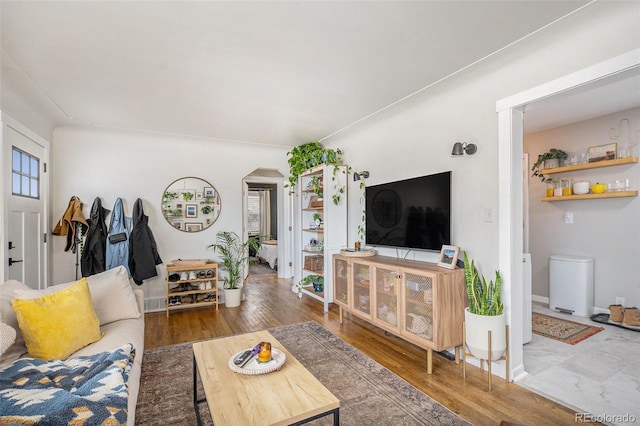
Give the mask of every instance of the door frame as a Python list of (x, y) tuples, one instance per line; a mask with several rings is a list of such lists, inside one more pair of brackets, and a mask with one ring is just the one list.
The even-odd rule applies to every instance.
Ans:
[(510, 376), (516, 381), (527, 374), (524, 368), (523, 351), (523, 272), (522, 264), (523, 248), (523, 234), (522, 230), (523, 216), (523, 122), (525, 109), (528, 104), (563, 95), (572, 90), (586, 88), (590, 85), (635, 69), (640, 69), (640, 48), (626, 53), (541, 85), (529, 89), (499, 101), (495, 104), (498, 115), (499, 216), (499, 268), (503, 277), (503, 292), (507, 321), (510, 325)]
[(50, 173), (50, 143), (5, 113), (0, 112), (0, 122), (2, 131), (0, 133), (0, 155), (3, 171), (0, 175), (0, 191), (3, 201), (0, 213), (0, 253), (0, 277), (3, 283), (8, 277), (8, 229), (9, 207), (7, 201), (11, 195), (11, 181), (7, 178), (6, 173), (11, 170), (11, 155), (7, 155), (10, 149), (4, 133), (10, 128), (41, 146), (44, 152), (44, 156), (41, 160), (47, 167), (47, 172), (41, 174), (40, 181), (41, 185), (40, 192), (44, 202), (43, 225), (46, 231), (47, 239), (43, 246), (43, 271), (41, 287), (45, 287), (49, 284), (50, 270), (50, 245), (51, 235), (49, 231), (50, 227), (50, 183), (49, 179)]

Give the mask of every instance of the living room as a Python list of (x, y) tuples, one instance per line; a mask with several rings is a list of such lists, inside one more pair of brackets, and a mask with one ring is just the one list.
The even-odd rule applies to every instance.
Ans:
[[(472, 254), (485, 274), (502, 267), (504, 244), (500, 238), (500, 228), (504, 223), (500, 198), (501, 189), (499, 132), (496, 113), (496, 101), (638, 49), (637, 2), (594, 2), (582, 8), (575, 4), (577, 11), (474, 64), (465, 64), (441, 79), (400, 94), (392, 102), (370, 111), (370, 118), (363, 115), (325, 133), (296, 129), (298, 144), (321, 138), (325, 146), (344, 149), (346, 163), (355, 169), (371, 171), (371, 184), (453, 170), (452, 231), (453, 243)], [(288, 142), (265, 144), (250, 140), (238, 143), (233, 136), (210, 137), (153, 129), (141, 129), (125, 121), (111, 127), (109, 107), (92, 127), (87, 121), (75, 126), (73, 120), (61, 120), (64, 124), (56, 125), (60, 110), (49, 115), (50, 103), (43, 109), (28, 102), (29, 96), (14, 96), (19, 87), (3, 82), (2, 112), (48, 143), (51, 172), (47, 211), (47, 230), (58, 220), (72, 195), (78, 195), (88, 208), (97, 196), (108, 209), (121, 196), (129, 215), (135, 199), (141, 198), (163, 260), (214, 257), (206, 247), (213, 242), (217, 230), (242, 230), (242, 179), (258, 168), (271, 168), (288, 175), (287, 152), (291, 146)], [(211, 230), (190, 234), (177, 232), (162, 218), (159, 207), (163, 191), (170, 182), (184, 176), (198, 176), (210, 182), (222, 196), (222, 214)], [(50, 257), (47, 261), (48, 284), (69, 281), (75, 278), (75, 257), (63, 249), (64, 243), (61, 238), (51, 237)], [(360, 222), (359, 195), (356, 184), (349, 182), (349, 244), (357, 241), (357, 226)], [(146, 300), (164, 296), (164, 275), (160, 267), (160, 275), (142, 284)], [(165, 118), (169, 123), (177, 113), (172, 105), (178, 95), (164, 92), (160, 87), (153, 102), (166, 104)], [(451, 157), (452, 144), (458, 141), (468, 141), (478, 145), (478, 152), (471, 156)], [(10, 37), (5, 43), (10, 43), (11, 57), (20, 64), (19, 43)], [(438, 253), (410, 252), (408, 258), (433, 261)], [(290, 252), (280, 261), (279, 276), (288, 278), (293, 274), (286, 266)], [(3, 80), (15, 78), (16, 69), (9, 59), (2, 63), (10, 69), (3, 73)], [(636, 282), (636, 292), (627, 296), (627, 304), (639, 304)], [(485, 222), (486, 210), (493, 210), (496, 220)], [(279, 189), (285, 212), (286, 190), (281, 183)], [(505, 286), (506, 293), (519, 286), (519, 279)], [(261, 108), (252, 107), (247, 115), (258, 116)], [(9, 258), (3, 238), (0, 254)], [(5, 261), (1, 274), (9, 276)], [(3, 212), (5, 230), (7, 226), (7, 213)], [(244, 122), (233, 124), (240, 129)]]

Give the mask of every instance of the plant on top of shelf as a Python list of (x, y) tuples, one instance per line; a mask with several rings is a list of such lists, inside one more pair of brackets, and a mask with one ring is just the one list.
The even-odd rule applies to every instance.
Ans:
[(489, 283), (484, 276), (480, 275), (475, 266), (475, 260), (469, 261), (466, 251), (464, 253), (464, 265), (465, 281), (469, 304), (469, 311), (475, 315), (494, 316), (500, 315), (504, 312), (504, 307), (501, 301), (501, 295), (502, 279), (499, 271), (496, 271), (495, 283), (492, 279)]
[[(333, 176), (332, 180), (336, 181), (337, 174), (339, 171), (339, 165), (342, 164), (342, 155), (343, 153), (341, 149), (335, 149), (325, 148), (317, 141), (315, 141), (296, 146), (287, 152), (290, 169), (290, 174), (286, 186), (292, 193), (298, 181), (299, 176), (307, 170), (321, 164), (334, 165)], [(331, 198), (336, 205), (340, 202), (341, 196), (344, 192), (344, 186), (336, 187), (336, 192)]]
[(561, 149), (551, 148), (550, 150), (544, 153), (539, 155), (537, 161), (533, 165), (531, 169), (532, 173), (532, 177), (538, 177), (542, 182), (546, 182), (552, 180), (544, 176), (540, 168), (545, 161), (555, 159), (561, 160), (565, 160), (569, 155)]

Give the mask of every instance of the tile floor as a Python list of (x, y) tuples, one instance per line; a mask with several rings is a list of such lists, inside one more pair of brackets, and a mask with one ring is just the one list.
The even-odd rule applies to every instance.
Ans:
[(533, 340), (524, 346), (524, 364), (528, 375), (517, 384), (569, 407), (580, 413), (590, 413), (599, 421), (606, 424), (640, 424), (640, 333), (609, 325), (596, 323), (588, 319), (552, 312), (546, 306), (533, 303), (533, 311), (555, 316), (582, 323), (603, 326), (605, 330), (575, 345), (571, 345), (533, 334)]

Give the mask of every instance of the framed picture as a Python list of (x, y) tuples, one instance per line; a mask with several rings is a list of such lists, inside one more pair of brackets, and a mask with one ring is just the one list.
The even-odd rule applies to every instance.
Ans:
[(203, 189), (204, 197), (211, 197), (215, 196), (215, 192), (213, 188), (214, 187), (204, 187)]
[(197, 216), (197, 205), (195, 204), (186, 204), (185, 215), (186, 218), (196, 218)]
[(195, 232), (203, 230), (203, 224), (201, 223), (195, 223), (185, 222), (184, 226), (185, 228), (184, 230), (187, 232)]
[(182, 221), (171, 221), (171, 224), (175, 229), (182, 230)]
[(192, 189), (184, 189), (179, 191), (179, 199), (185, 202), (194, 201), (196, 197), (196, 191)]
[(604, 145), (589, 147), (588, 150), (589, 163), (601, 161), (606, 160), (612, 160), (616, 158), (617, 148), (617, 143), (612, 143)]
[(456, 246), (443, 245), (441, 249), (440, 257), (437, 265), (443, 267), (450, 269), (455, 269), (456, 265), (459, 255), (460, 248)]
[(203, 193), (201, 192), (196, 192), (196, 200), (202, 200), (203, 198)]

